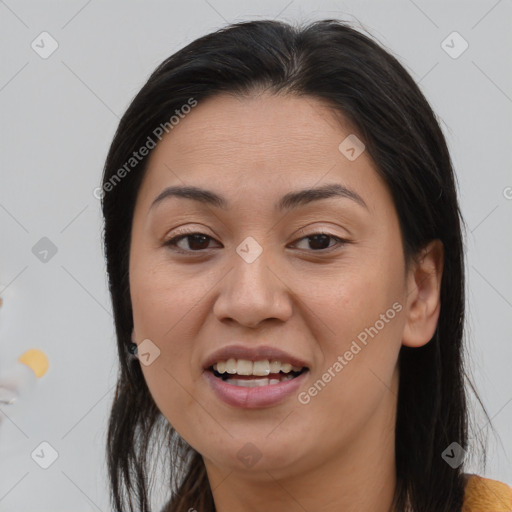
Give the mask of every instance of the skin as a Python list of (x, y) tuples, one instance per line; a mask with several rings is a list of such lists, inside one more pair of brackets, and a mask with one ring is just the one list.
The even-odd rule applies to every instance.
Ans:
[[(130, 287), (134, 320), (133, 341), (151, 340), (161, 352), (151, 365), (140, 365), (151, 393), (159, 409), (178, 432), (204, 459), (217, 511), (317, 510), (390, 512), (395, 485), (395, 421), (399, 377), (397, 363), (401, 345), (420, 347), (433, 337), (439, 315), (442, 266), (442, 244), (433, 240), (418, 256), (406, 273), (398, 219), (390, 193), (366, 151), (352, 162), (337, 149), (348, 134), (356, 133), (350, 125), (313, 97), (275, 96), (265, 92), (244, 97), (220, 95), (199, 103), (154, 149), (136, 201), (130, 251)], [(295, 393), (278, 405), (256, 409), (236, 408), (221, 402), (201, 377), (204, 358), (222, 346), (234, 343), (276, 346), (307, 361), (310, 371), (300, 391), (307, 391), (349, 348), (360, 332), (373, 325), (397, 301), (403, 308), (362, 349), (307, 405), (299, 402)], [(287, 192), (337, 182), (358, 193), (366, 201), (367, 209), (350, 199), (337, 197), (316, 201), (285, 213), (275, 214), (274, 205)], [(168, 198), (150, 210), (151, 202), (169, 185), (200, 185), (225, 197), (231, 206), (225, 210), (184, 198)], [(234, 250), (249, 235), (256, 239), (264, 252), (250, 265)], [(212, 237), (200, 245), (187, 237), (179, 242), (183, 255), (164, 243), (177, 235), (177, 226)], [(236, 455), (249, 441), (262, 457), (249, 468)], [(350, 241), (341, 245), (329, 238), (320, 246), (307, 237), (321, 232)]]

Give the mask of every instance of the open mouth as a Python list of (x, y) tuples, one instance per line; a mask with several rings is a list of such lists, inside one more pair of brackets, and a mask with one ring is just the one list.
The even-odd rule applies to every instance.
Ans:
[(226, 373), (220, 373), (211, 366), (208, 369), (215, 377), (231, 385), (243, 387), (256, 387), (272, 385), (276, 385), (283, 382), (294, 379), (308, 370), (308, 368), (304, 367), (298, 371), (292, 371), (286, 372), (280, 371), (277, 373), (270, 373), (266, 376), (248, 375), (242, 375)]

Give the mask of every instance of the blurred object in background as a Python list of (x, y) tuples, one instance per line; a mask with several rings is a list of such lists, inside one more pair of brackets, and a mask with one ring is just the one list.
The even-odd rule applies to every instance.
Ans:
[(47, 371), (49, 365), (48, 359), (44, 353), (37, 349), (30, 349), (21, 355), (14, 366), (0, 376), (0, 403), (5, 404), (12, 404), (21, 396), (32, 389), (35, 385), (38, 379), (42, 377)]

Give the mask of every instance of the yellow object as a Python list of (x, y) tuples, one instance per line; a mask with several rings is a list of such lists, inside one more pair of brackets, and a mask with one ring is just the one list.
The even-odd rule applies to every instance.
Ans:
[(467, 474), (468, 479), (465, 489), (464, 502), (462, 512), (512, 512), (512, 488), (506, 484), (498, 481), (472, 474)]
[(46, 356), (42, 351), (36, 349), (32, 349), (27, 351), (18, 358), (18, 362), (19, 361), (30, 367), (36, 376), (38, 378), (42, 377), (46, 372), (49, 366), (48, 358)]

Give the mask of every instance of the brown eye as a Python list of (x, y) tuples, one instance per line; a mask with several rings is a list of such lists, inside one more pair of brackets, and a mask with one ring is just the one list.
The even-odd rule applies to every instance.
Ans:
[[(315, 233), (302, 238), (299, 242), (303, 240), (309, 240), (308, 246), (310, 246), (305, 248), (310, 249), (314, 251), (319, 251), (329, 249), (337, 244), (342, 245), (347, 241), (340, 238), (330, 234), (326, 233)], [(330, 245), (330, 240), (332, 240), (336, 243)]]
[[(176, 247), (180, 250), (185, 252), (190, 251), (194, 252), (203, 250), (208, 248), (209, 241), (214, 239), (201, 233), (191, 233), (177, 236), (171, 239), (164, 244), (167, 246)], [(183, 247), (177, 244), (184, 240), (188, 240), (188, 247)]]

